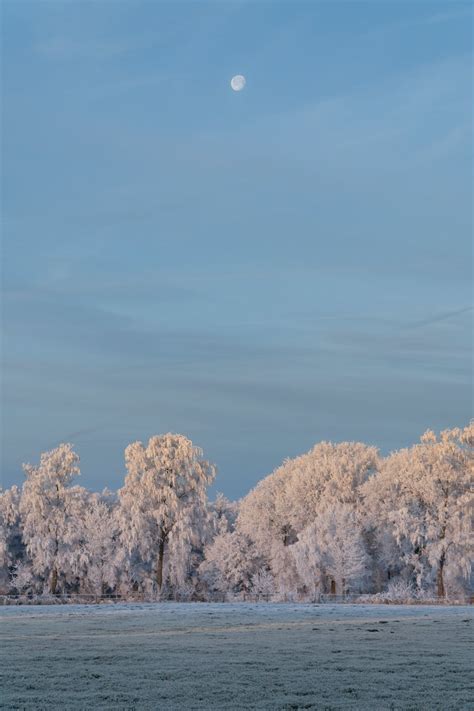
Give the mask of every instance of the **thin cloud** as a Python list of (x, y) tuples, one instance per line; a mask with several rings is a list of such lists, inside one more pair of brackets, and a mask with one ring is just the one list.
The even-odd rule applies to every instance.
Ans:
[(76, 439), (80, 439), (85, 436), (103, 431), (107, 426), (107, 424), (104, 424), (96, 426), (87, 428), (80, 429), (69, 433), (63, 436), (60, 440), (62, 442), (69, 442)]
[(474, 307), (470, 306), (459, 309), (438, 314), (431, 317), (414, 323), (408, 326), (409, 329), (414, 329), (419, 328), (454, 318), (459, 315), (461, 315), (472, 311)]

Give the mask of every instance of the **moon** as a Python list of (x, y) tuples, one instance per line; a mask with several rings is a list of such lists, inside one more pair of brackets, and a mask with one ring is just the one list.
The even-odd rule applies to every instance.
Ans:
[(230, 84), (232, 89), (237, 92), (243, 90), (246, 84), (246, 80), (244, 76), (239, 74), (232, 77)]

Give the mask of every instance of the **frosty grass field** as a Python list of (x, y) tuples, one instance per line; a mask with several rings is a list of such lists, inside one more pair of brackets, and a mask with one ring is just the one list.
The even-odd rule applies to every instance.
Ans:
[(473, 709), (474, 692), (472, 682), (472, 607), (261, 604), (162, 604), (139, 604), (2, 607), (0, 611), (2, 629), (1, 708), (12, 709), (304, 709)]

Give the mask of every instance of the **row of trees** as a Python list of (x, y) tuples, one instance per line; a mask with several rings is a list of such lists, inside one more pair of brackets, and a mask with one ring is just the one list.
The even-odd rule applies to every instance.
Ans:
[(239, 502), (231, 502), (220, 494), (212, 504), (207, 497), (207, 488), (215, 477), (215, 469), (186, 436), (171, 434), (152, 437), (146, 446), (137, 441), (125, 449), (126, 478), (119, 492), (92, 493), (75, 483), (79, 470), (79, 458), (69, 443), (41, 455), (39, 465), (24, 465), (26, 479), (21, 490), (16, 487), (0, 492), (0, 586), (2, 593), (31, 594), (57, 593), (115, 594), (126, 597), (137, 591), (150, 595), (212, 600), (216, 594), (251, 594), (313, 600), (321, 594), (379, 593), (395, 581), (414, 594), (454, 596), (469, 594), (471, 584), (474, 429), (472, 422), (467, 428), (442, 431), (438, 438), (429, 430), (416, 445), (382, 458), (376, 448), (360, 443), (321, 443), (300, 457), (287, 460)]

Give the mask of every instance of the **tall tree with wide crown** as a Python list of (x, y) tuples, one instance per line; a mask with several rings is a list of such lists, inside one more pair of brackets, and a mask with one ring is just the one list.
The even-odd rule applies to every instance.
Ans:
[(176, 556), (184, 558), (192, 539), (198, 532), (200, 515), (206, 512), (206, 489), (215, 477), (215, 467), (202, 458), (203, 452), (183, 435), (169, 433), (151, 437), (147, 445), (137, 441), (126, 448), (125, 457), (127, 473), (124, 486), (119, 492), (123, 517), (123, 531), (124, 543), (130, 552), (136, 550), (145, 562), (152, 562), (157, 587), (160, 592), (164, 583), (164, 568), (165, 558), (172, 548)]

